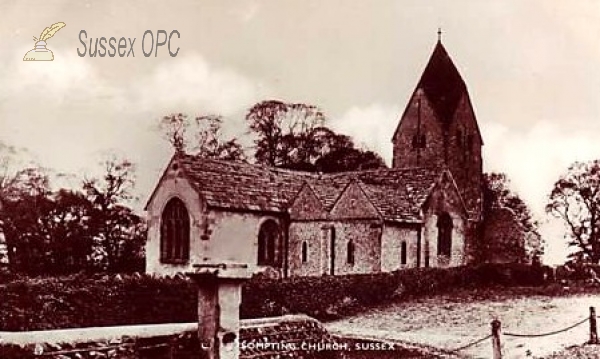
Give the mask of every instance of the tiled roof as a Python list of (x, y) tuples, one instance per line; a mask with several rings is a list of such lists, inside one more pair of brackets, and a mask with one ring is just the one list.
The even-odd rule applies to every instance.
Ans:
[(236, 162), (207, 159), (186, 155), (180, 155), (177, 160), (186, 176), (203, 196), (209, 206), (239, 210), (285, 212), (304, 184), (308, 183), (324, 206), (325, 210), (330, 210), (346, 187), (352, 181), (358, 181), (367, 196), (385, 220), (405, 222), (420, 220), (420, 209), (439, 175), (439, 171), (424, 168), (402, 169), (386, 169), (330, 174), (318, 174), (277, 169)]
[(322, 203), (324, 208), (328, 211), (331, 210), (337, 200), (346, 187), (352, 180), (352, 176), (337, 176), (325, 175), (318, 178), (307, 180), (308, 183), (311, 187), (316, 195)]
[(354, 172), (349, 174), (338, 174), (338, 176), (352, 176), (358, 179), (362, 188), (369, 199), (385, 220), (403, 222), (409, 221), (410, 222), (420, 220), (420, 210), (430, 192), (439, 176), (439, 172), (433, 169), (427, 168), (412, 168), (410, 169), (396, 169), (374, 170), (358, 172)]
[(267, 211), (282, 212), (286, 210), (289, 203), (301, 189), (305, 179), (310, 178), (310, 174), (277, 169), (231, 161), (212, 160), (195, 156), (180, 155), (177, 160), (190, 181), (203, 196), (209, 206), (234, 209), (256, 211)]
[(369, 185), (364, 185), (362, 187), (367, 196), (384, 219), (385, 220), (397, 222), (414, 222), (420, 220), (420, 207), (412, 200), (408, 197), (406, 191), (404, 191), (387, 186)]

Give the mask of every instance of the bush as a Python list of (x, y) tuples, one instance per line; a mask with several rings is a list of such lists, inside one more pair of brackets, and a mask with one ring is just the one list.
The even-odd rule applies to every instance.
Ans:
[(87, 277), (80, 275), (58, 278), (45, 278), (19, 279), (3, 285), (0, 291), (0, 322), (1, 330), (16, 331), (134, 324), (147, 324), (173, 322), (187, 322), (197, 320), (196, 298), (197, 294), (193, 283), (181, 280), (126, 276), (120, 279), (106, 275)]
[(413, 296), (433, 295), (460, 288), (477, 288), (495, 286), (534, 286), (543, 284), (543, 268), (520, 264), (487, 264), (475, 267), (458, 267), (446, 269), (432, 268), (414, 268), (388, 273), (316, 277), (298, 277), (281, 280), (254, 279), (247, 283), (243, 292), (242, 317), (247, 318), (275, 315), (279, 315), (283, 312), (304, 313), (321, 320), (329, 320), (371, 307), (393, 299), (400, 299)]
[[(194, 283), (187, 280), (128, 275), (124, 276), (95, 275), (91, 277), (81, 274), (58, 278), (18, 278), (0, 285), (0, 330), (15, 331), (139, 324), (193, 322), (197, 320), (197, 291)], [(292, 313), (303, 313), (321, 320), (330, 320), (393, 300), (401, 300), (407, 297), (438, 294), (461, 288), (476, 288), (492, 286), (535, 285), (541, 284), (543, 279), (543, 268), (523, 265), (483, 265), (478, 267), (460, 267), (447, 269), (417, 268), (388, 273), (315, 277), (297, 277), (278, 280), (266, 278), (253, 278), (243, 286), (242, 318), (266, 317)]]
[(10, 345), (12, 344), (4, 345), (0, 344), (0, 358), (7, 359), (34, 359), (35, 357), (32, 350), (28, 350), (17, 345)]

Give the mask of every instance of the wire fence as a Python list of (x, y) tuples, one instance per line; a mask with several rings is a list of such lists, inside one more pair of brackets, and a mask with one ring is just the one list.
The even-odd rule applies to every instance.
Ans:
[(596, 322), (597, 318), (594, 306), (590, 308), (590, 312), (589, 316), (571, 325), (564, 328), (548, 332), (529, 334), (507, 332), (501, 333), (501, 322), (498, 320), (494, 320), (491, 324), (491, 334), (485, 336), (479, 339), (472, 341), (467, 344), (456, 348), (444, 350), (445, 352), (455, 354), (485, 342), (491, 338), (493, 348), (493, 359), (502, 359), (501, 339), (501, 335), (509, 337), (524, 338), (537, 338), (555, 335), (566, 332), (586, 323), (589, 323), (590, 330), (589, 334), (590, 336), (587, 343), (592, 344), (599, 344), (597, 332), (597, 326)]

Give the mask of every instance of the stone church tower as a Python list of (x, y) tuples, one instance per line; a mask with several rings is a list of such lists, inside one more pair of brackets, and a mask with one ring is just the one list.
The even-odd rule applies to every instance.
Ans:
[(393, 137), (393, 168), (426, 167), (449, 168), (468, 209), (473, 230), (481, 221), (482, 195), (482, 151), (483, 141), (466, 85), (439, 38), (426, 67), (404, 111)]

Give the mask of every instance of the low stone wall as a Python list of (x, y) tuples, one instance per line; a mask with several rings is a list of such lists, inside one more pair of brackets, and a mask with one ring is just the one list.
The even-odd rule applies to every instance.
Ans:
[[(201, 347), (197, 339), (197, 323), (75, 329), (27, 332), (0, 332), (0, 359), (14, 359), (45, 358), (54, 359), (95, 359), (102, 358), (135, 359), (181, 359), (199, 358), (202, 351), (209, 349)], [(301, 315), (289, 315), (279, 317), (242, 320), (240, 332), (240, 359), (257, 359), (279, 357), (292, 358), (327, 359), (336, 357), (334, 340), (319, 322), (307, 316)]]

